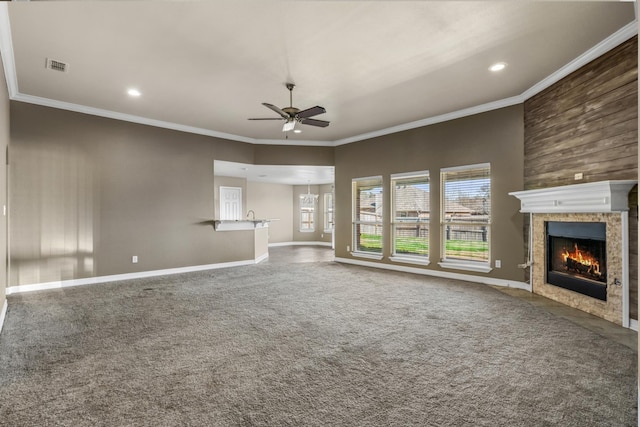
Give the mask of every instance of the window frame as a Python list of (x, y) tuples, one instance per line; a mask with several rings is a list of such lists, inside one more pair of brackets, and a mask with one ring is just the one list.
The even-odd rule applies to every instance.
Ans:
[[(327, 192), (323, 194), (323, 225), (325, 233), (333, 233), (334, 229), (334, 220), (335, 222), (334, 213), (334, 196), (333, 192)], [(330, 200), (328, 204), (328, 197)]]
[[(299, 215), (299, 231), (303, 233), (311, 233), (315, 232), (315, 219), (316, 207), (318, 195), (306, 193), (299, 195), (299, 207), (298, 211)], [(304, 218), (309, 216), (310, 220), (305, 222), (310, 224), (310, 228), (304, 228), (303, 226), (305, 223)], [(308, 203), (303, 203), (304, 199), (308, 199), (311, 201)]]
[[(379, 260), (383, 259), (384, 247), (384, 181), (381, 175), (376, 176), (357, 178), (352, 179), (352, 225), (351, 254), (354, 256)], [(376, 204), (373, 217), (380, 220), (372, 221), (362, 221), (359, 217), (359, 213), (356, 211), (358, 203), (358, 183), (364, 183), (369, 181), (378, 183), (381, 190), (379, 200), (381, 201), (380, 212), (378, 215), (378, 207)], [(366, 251), (359, 249), (358, 240), (359, 235), (357, 229), (363, 226), (374, 226), (376, 231), (380, 229), (380, 251)], [(371, 188), (376, 188), (378, 185), (372, 185)]]
[[(424, 178), (429, 187), (429, 191), (427, 192), (427, 196), (430, 200), (431, 194), (431, 180), (429, 170), (422, 170), (413, 172), (392, 174), (390, 178), (391, 222), (390, 220), (391, 243), (391, 253), (390, 260), (400, 262), (424, 265), (429, 265), (430, 261), (429, 241), (430, 239), (430, 220), (431, 204), (429, 199), (429, 217), (423, 220), (418, 217), (413, 221), (409, 220), (404, 220), (401, 218), (410, 218), (406, 216), (398, 216), (397, 202), (400, 200), (397, 197), (397, 183), (413, 179)], [(426, 240), (427, 248), (426, 254), (397, 252), (398, 230), (399, 224), (417, 226), (415, 227), (426, 226), (427, 232)]]
[[(492, 194), (491, 163), (474, 164), (445, 168), (440, 168), (440, 214), (441, 260), (438, 264), (444, 268), (464, 270), (487, 273), (491, 271), (491, 233), (492, 213), (491, 204)], [(488, 215), (486, 221), (447, 221), (446, 210), (446, 196), (445, 187), (447, 183), (446, 176), (447, 173), (469, 170), (474, 169), (488, 169), (489, 187), (489, 204)], [(483, 260), (463, 259), (447, 257), (447, 226), (451, 225), (468, 226), (479, 226), (486, 227), (487, 259)]]

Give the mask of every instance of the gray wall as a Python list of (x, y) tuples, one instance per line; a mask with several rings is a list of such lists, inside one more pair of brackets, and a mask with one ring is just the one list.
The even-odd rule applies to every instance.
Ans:
[[(396, 173), (429, 170), (431, 181), (431, 207), (440, 207), (440, 168), (489, 162), (491, 166), (492, 190), (492, 223), (491, 260), (502, 260), (502, 268), (493, 270), (488, 276), (496, 278), (523, 281), (525, 273), (516, 266), (525, 260), (522, 231), (523, 215), (519, 213), (519, 201), (507, 193), (523, 189), (523, 106), (518, 105), (468, 117), (337, 147), (335, 151), (336, 221), (336, 257), (352, 258), (346, 247), (351, 245), (351, 181), (355, 178), (382, 175), (385, 194), (384, 215), (384, 258), (381, 263), (390, 263), (389, 187), (390, 175)], [(431, 262), (427, 269), (438, 270), (440, 240), (438, 208), (432, 209), (430, 238)], [(447, 270), (456, 273), (466, 273), (462, 271)]]
[[(157, 128), (18, 102), (11, 102), (10, 187), (12, 225), (10, 232), (11, 267), (10, 285), (35, 283), (253, 259), (253, 232), (213, 232), (212, 221), (215, 215), (215, 193), (213, 163), (214, 159), (248, 163), (254, 163), (254, 145)], [(318, 164), (333, 159), (333, 148), (298, 147), (289, 154), (279, 153), (281, 164)], [(139, 264), (131, 263), (132, 254), (139, 256)], [(261, 146), (260, 150), (268, 150), (268, 146)]]

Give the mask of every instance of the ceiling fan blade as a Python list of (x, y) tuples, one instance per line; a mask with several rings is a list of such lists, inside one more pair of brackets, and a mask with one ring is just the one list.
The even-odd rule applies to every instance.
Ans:
[(325, 113), (326, 111), (323, 107), (319, 106), (315, 106), (301, 111), (297, 113), (297, 117), (300, 118), (306, 118)]
[(248, 118), (248, 120), (286, 120), (283, 118)]
[(262, 103), (262, 105), (263, 105), (277, 113), (283, 118), (285, 119), (289, 119), (290, 117), (288, 114), (278, 107), (268, 103)]
[(328, 121), (321, 120), (315, 119), (301, 119), (300, 122), (301, 124), (314, 126), (321, 127), (325, 127), (329, 126), (330, 122)]

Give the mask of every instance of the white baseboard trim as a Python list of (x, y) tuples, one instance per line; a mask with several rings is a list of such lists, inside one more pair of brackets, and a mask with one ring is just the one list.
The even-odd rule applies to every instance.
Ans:
[(633, 319), (629, 319), (629, 329), (631, 329), (637, 332), (638, 330), (638, 320)]
[(2, 330), (8, 307), (8, 303), (6, 298), (5, 297), (4, 303), (2, 309), (0, 313), (0, 332), (1, 334)]
[(95, 277), (79, 279), (74, 279), (24, 285), (11, 286), (6, 289), (6, 294), (9, 295), (19, 293), (62, 288), (95, 284), (143, 278), (192, 272), (224, 268), (252, 265), (262, 261), (268, 257), (268, 253), (254, 260), (247, 260), (185, 267), (157, 270)]
[(269, 243), (269, 247), (295, 246), (311, 245), (316, 246), (325, 246), (330, 247), (332, 246), (331, 242), (311, 241), (293, 241), (289, 242), (285, 242)]
[(477, 283), (506, 287), (521, 289), (531, 292), (532, 290), (530, 284), (523, 282), (501, 279), (456, 273), (446, 272), (399, 265), (386, 264), (346, 258), (335, 257), (335, 261), (344, 263), (376, 268), (417, 274), (451, 279), (462, 280)]
[(269, 258), (269, 254), (267, 251), (266, 253), (262, 255), (257, 258), (256, 258), (254, 263), (257, 264)]

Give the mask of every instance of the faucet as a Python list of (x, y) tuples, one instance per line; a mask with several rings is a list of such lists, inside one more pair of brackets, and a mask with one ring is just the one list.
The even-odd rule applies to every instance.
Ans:
[(251, 220), (255, 220), (255, 212), (253, 210), (249, 210), (247, 213), (246, 217), (249, 218), (250, 213), (252, 216)]

